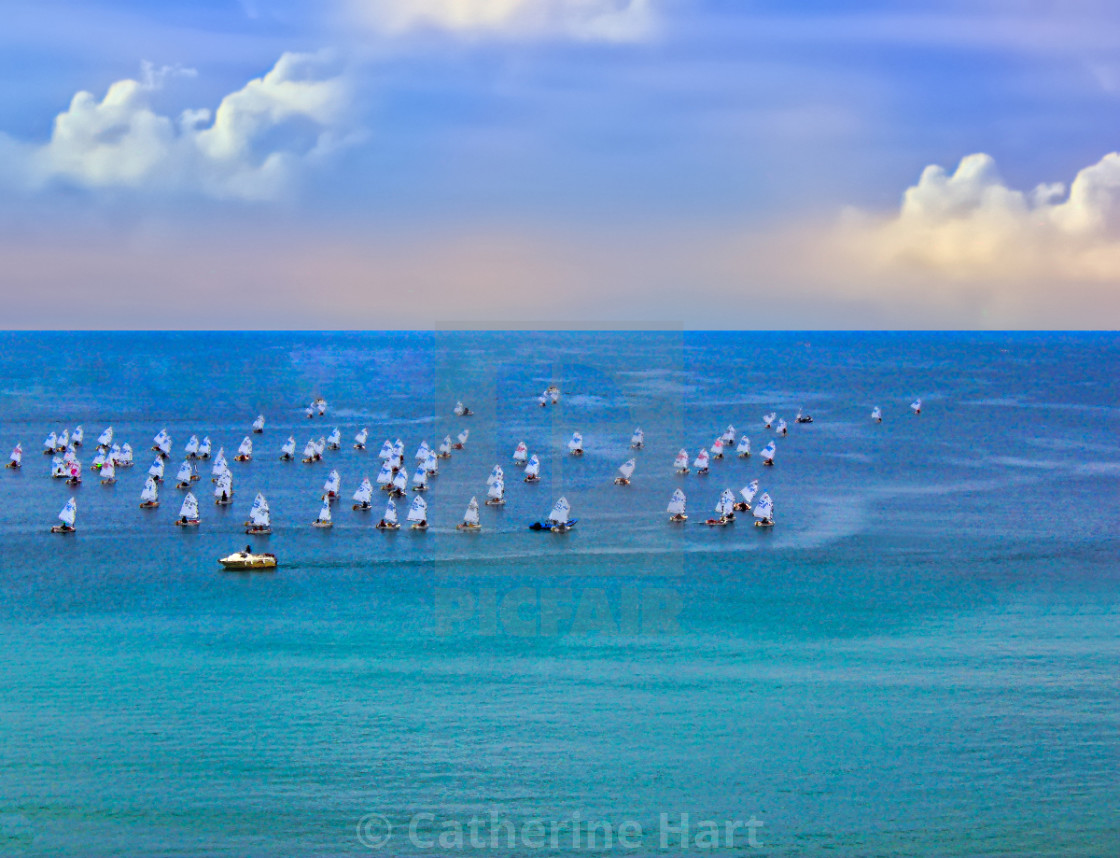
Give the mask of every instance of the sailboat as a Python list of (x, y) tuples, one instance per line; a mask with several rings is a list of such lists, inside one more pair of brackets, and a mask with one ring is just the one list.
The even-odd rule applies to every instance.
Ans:
[(108, 448), (113, 442), (113, 434), (114, 434), (112, 426), (109, 426), (101, 433), (96, 444), (100, 448)]
[(701, 449), (694, 460), (693, 465), (697, 470), (697, 475), (706, 475), (709, 471), (709, 452), (705, 449)]
[(524, 482), (536, 482), (540, 480), (540, 472), (541, 464), (538, 456), (535, 454), (529, 458), (525, 468), (525, 472)]
[(302, 462), (305, 463), (313, 463), (319, 461), (321, 457), (317, 446), (313, 438), (307, 442), (303, 451)]
[(487, 486), (491, 485), (497, 481), (504, 481), (504, 472), (500, 465), (495, 465), (487, 479)]
[(572, 436), (567, 445), (570, 455), (575, 456), (581, 456), (584, 454), (583, 445), (583, 437), (578, 431), (573, 433)]
[(219, 448), (218, 454), (215, 458), (211, 468), (212, 482), (216, 482), (221, 476), (229, 471), (228, 464), (224, 452), (224, 448)]
[(911, 403), (910, 408), (914, 414), (920, 414), (922, 407), (922, 401), (919, 397), (918, 399)]
[(326, 443), (328, 449), (333, 450), (341, 450), (341, 433), (339, 428), (335, 427), (331, 433), (327, 436)]
[(387, 502), (385, 513), (376, 526), (377, 529), (386, 530), (399, 530), (399, 525), (395, 501), (391, 496)]
[[(329, 500), (324, 499), (323, 503), (317, 518), (312, 522), (312, 526), (318, 528), (329, 528), (333, 527), (332, 513)], [(353, 509), (366, 508), (370, 507), (361, 507), (355, 505)]]
[(22, 467), (22, 457), (23, 453), (21, 444), (17, 443), (17, 444), (10, 454), (10, 459), (5, 467), (11, 469), (18, 469)]
[(71, 435), (70, 441), (72, 446), (77, 447), (83, 446), (84, 436), (84, 429), (82, 425), (75, 426), (76, 427)]
[(158, 492), (158, 486), (154, 478), (149, 476), (146, 481), (140, 497), (140, 509), (153, 509), (159, 507)]
[(68, 464), (60, 457), (55, 456), (52, 460), (52, 466), (51, 477), (54, 479), (65, 479), (69, 474)]
[(770, 441), (766, 447), (760, 452), (763, 460), (763, 465), (768, 466), (773, 466), (776, 452), (776, 447), (774, 442)]
[(234, 492), (232, 482), (233, 482), (232, 473), (227, 470), (218, 478), (214, 491), (215, 501), (216, 505), (225, 506), (232, 504)]
[(543, 522), (539, 521), (529, 526), (531, 530), (548, 530), (555, 533), (564, 533), (570, 530), (577, 524), (578, 520), (570, 518), (571, 507), (565, 497), (561, 497), (554, 506), (547, 519)]
[(632, 435), (630, 443), (631, 448), (638, 450), (643, 449), (644, 445), (644, 432), (640, 427), (635, 429)]
[(737, 433), (734, 425), (729, 424), (721, 437), (724, 447), (729, 447), (735, 443)]
[(98, 450), (91, 465), (91, 470), (100, 471), (110, 456), (109, 452)]
[(378, 455), (381, 460), (385, 461), (392, 458), (394, 449), (391, 440), (386, 439), (383, 443)]
[(133, 455), (133, 451), (129, 443), (124, 443), (120, 449), (120, 456), (114, 457), (118, 467), (132, 467), (134, 464)]
[(235, 456), (233, 461), (242, 462), (246, 462), (251, 461), (252, 457), (253, 447), (252, 441), (250, 437), (246, 436), (241, 443)]
[(479, 505), (476, 498), (472, 497), (464, 515), (463, 521), (457, 526), (457, 530), (464, 531), (477, 532), (481, 529), (479, 517)]
[(673, 466), (677, 474), (685, 475), (689, 473), (689, 456), (687, 450), (681, 448), (676, 457)]
[(452, 445), (452, 448), (459, 450), (463, 449), (469, 437), (469, 429), (464, 429), (458, 434), (456, 443)]
[(552, 405), (558, 404), (560, 396), (560, 389), (554, 385), (550, 385), (545, 391), (545, 393), (549, 398)]
[(294, 436), (290, 436), (282, 445), (280, 459), (282, 461), (292, 461), (295, 457), (295, 449), (296, 443)]
[(417, 449), (414, 455), (414, 459), (419, 466), (425, 464), (430, 453), (430, 449), (425, 439), (423, 440)]
[(504, 487), (504, 479), (497, 479), (489, 485), (488, 492), (488, 498), (485, 505), (492, 506), (501, 506), (505, 504)]
[(74, 533), (76, 529), (76, 499), (71, 497), (57, 517), (62, 524), (51, 527), (51, 533), (61, 533), (63, 534)]
[(171, 440), (170, 436), (165, 429), (161, 429), (153, 439), (152, 450), (166, 456), (170, 456)]
[(265, 417), (262, 415), (258, 415), (252, 424), (252, 434), (261, 434), (264, 432), (265, 422)]
[(537, 402), (540, 407), (546, 407), (549, 403), (549, 397), (543, 393), (538, 396)]
[(786, 436), (788, 433), (788, 427), (785, 419), (780, 419), (777, 424), (776, 429), (779, 436)]
[(53, 430), (44, 440), (43, 445), (44, 449), (43, 450), (44, 455), (52, 455), (56, 452), (57, 440), (57, 435)]
[(175, 522), (176, 526), (185, 527), (194, 527), (200, 524), (199, 508), (197, 500), (193, 493), (188, 491), (184, 498), (179, 514), (179, 518)]
[(114, 460), (110, 457), (104, 461), (99, 473), (101, 485), (111, 485), (116, 482), (115, 465)]
[(354, 449), (361, 450), (365, 450), (368, 437), (368, 429), (364, 427), (355, 435), (354, 442)]
[(710, 449), (710, 453), (711, 459), (723, 459), (724, 453), (724, 446), (722, 437), (716, 439), (713, 443)]
[(750, 511), (752, 503), (759, 487), (759, 481), (756, 479), (740, 490), (740, 494), (744, 500), (736, 503), (734, 509), (737, 511)]
[(327, 403), (325, 399), (320, 396), (312, 404), (316, 409), (319, 416), (324, 416), (327, 410)]
[(424, 462), (423, 467), (429, 477), (437, 476), (439, 472), (438, 458), (434, 453), (430, 451), (427, 460)]
[(719, 517), (717, 518), (709, 518), (704, 522), (709, 526), (724, 526), (734, 520), (734, 497), (730, 489), (725, 489), (721, 494), (715, 509)]
[(270, 508), (263, 494), (258, 493), (255, 498), (249, 514), (249, 521), (246, 528), (246, 533), (253, 535), (267, 535), (271, 533), (271, 523)]
[(455, 416), (459, 417), (472, 416), (474, 412), (470, 408), (466, 406), (460, 401), (455, 404), (454, 411)]
[(323, 486), (324, 498), (333, 503), (337, 499), (340, 488), (341, 480), (339, 471), (332, 469), (328, 475), (328, 477)]
[(211, 455), (212, 446), (210, 438), (206, 435), (200, 443), (196, 455), (199, 460), (208, 460)]
[(162, 483), (164, 478), (165, 470), (165, 464), (162, 457), (157, 456), (148, 470), (148, 475), (153, 478), (158, 482)]
[(64, 452), (70, 445), (70, 439), (68, 429), (64, 429), (57, 437), (56, 444), (56, 452)]
[(443, 459), (451, 458), (452, 442), (451, 437), (448, 434), (441, 443), (438, 449), (437, 457)]
[(750, 442), (748, 436), (743, 435), (740, 439), (736, 448), (736, 452), (739, 458), (750, 458), (751, 453), (750, 448)]
[(764, 493), (755, 505), (753, 512), (756, 527), (772, 527), (774, 523), (773, 512), (773, 502), (768, 493)]
[(393, 475), (392, 485), (390, 491), (390, 495), (398, 497), (403, 497), (406, 493), (408, 485), (408, 480), (409, 476), (407, 470), (403, 466)]
[(184, 449), (185, 455), (189, 458), (196, 458), (200, 444), (198, 437), (196, 435), (192, 435), (187, 442)]
[(193, 468), (189, 460), (185, 460), (180, 467), (176, 476), (177, 484), (176, 488), (183, 489), (189, 489), (192, 481), (194, 480), (194, 475)]
[(799, 424), (808, 424), (813, 423), (813, 417), (808, 414), (804, 414), (801, 409), (799, 409), (795, 418), (795, 422)]
[(777, 418), (776, 413), (772, 412), (763, 417), (764, 424), (767, 429), (771, 428), (774, 422)]
[(667, 510), (670, 515), (669, 522), (680, 523), (686, 522), (688, 517), (686, 513), (686, 497), (682, 490), (678, 488), (674, 492), (670, 500)]
[(407, 514), (407, 520), (411, 522), (411, 530), (426, 530), (428, 526), (427, 519), (427, 505), (423, 497), (419, 496), (415, 496)]
[(80, 485), (82, 481), (82, 466), (80, 461), (74, 459), (69, 462), (69, 476), (66, 481), (67, 485), (74, 486)]
[(630, 479), (633, 474), (636, 467), (636, 459), (631, 459), (619, 466), (619, 476), (614, 479), (614, 484), (626, 486), (630, 485)]
[(376, 481), (381, 489), (385, 491), (391, 491), (394, 474), (391, 466), (389, 462), (384, 462), (377, 476)]
[(372, 508), (373, 487), (368, 477), (363, 479), (358, 488), (352, 496), (353, 504), (351, 509), (366, 511)]
[(412, 490), (416, 492), (422, 492), (427, 490), (428, 486), (427, 480), (428, 476), (427, 472), (422, 466), (414, 472), (412, 482)]
[(512, 461), (516, 465), (523, 466), (527, 463), (528, 457), (528, 449), (526, 443), (522, 441), (518, 443), (518, 444), (514, 452)]
[(309, 404), (305, 410), (306, 417), (309, 419), (313, 419), (315, 414), (315, 410), (313, 406)]
[(871, 419), (877, 423), (882, 423), (882, 412), (880, 406), (875, 406), (871, 413)]

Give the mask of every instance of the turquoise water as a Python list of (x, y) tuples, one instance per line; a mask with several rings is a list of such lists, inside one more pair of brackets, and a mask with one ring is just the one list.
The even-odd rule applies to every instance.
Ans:
[[(537, 819), (583, 830), (588, 822), (641, 827), (632, 849), (617, 844), (610, 854), (680, 854), (679, 842), (660, 847), (660, 819), (757, 820), (753, 847), (744, 836), (701, 853), (733, 855), (1107, 855), (1120, 851), (1120, 550), (1120, 337), (1105, 335), (441, 333), (435, 334), (0, 334), (0, 447), (24, 443), (25, 469), (0, 473), (0, 853), (19, 855), (165, 855), (572, 854), (589, 849), (566, 834), (556, 846), (429, 847), (426, 834), (482, 816), (484, 832)], [(332, 531), (309, 528), (328, 469), (340, 470), (345, 499), (375, 466), (383, 438), (403, 438), (407, 454), (465, 426), (472, 435), (432, 482), (429, 533), (376, 533), (376, 515), (337, 509)], [(201, 481), (202, 528), (186, 532), (172, 525), (180, 500), (169, 471), (158, 511), (137, 508), (152, 436), (166, 426), (179, 454), (189, 434), (207, 434), (231, 456), (257, 412), (269, 420), (250, 464), (234, 464), (236, 505), (214, 508)], [(105, 425), (137, 450), (137, 466), (104, 488), (87, 471), (74, 537), (47, 533), (71, 490), (49, 477), (42, 437), (83, 422), (86, 464)], [(760, 449), (769, 437), (759, 418), (773, 408), (790, 421), (799, 406), (816, 418), (779, 441), (776, 467), (728, 457), (706, 477), (673, 475), (674, 452), (699, 449), (732, 423)], [(250, 542), (240, 526), (258, 489), (269, 497), (276, 532), (253, 543), (280, 556), (276, 574), (223, 574), (215, 558)], [(776, 501), (777, 528), (700, 526), (722, 490), (757, 478)], [(279, 445), (294, 432), (298, 447), (338, 425), (346, 442), (366, 424), (370, 450), (329, 452), (321, 465), (278, 462)], [(482, 510), (482, 534), (453, 530), (496, 462), (507, 470), (508, 506)], [(581, 523), (563, 537), (525, 530), (565, 493)], [(542, 456), (542, 483), (525, 486), (508, 460), (519, 439)], [(690, 524), (671, 528), (663, 509), (676, 486), (688, 494)], [(633, 454), (639, 461), (631, 487), (612, 486), (615, 468)], [(370, 813), (393, 826), (389, 844), (371, 849)], [(539, 409), (535, 395), (552, 382), (565, 392), (558, 407)], [(302, 407), (320, 394), (331, 404), (326, 418), (306, 421)], [(583, 432), (587, 455), (575, 460), (562, 451), (573, 429)], [(635, 425), (646, 430), (646, 449), (632, 454), (626, 446)], [(885, 409), (882, 426), (867, 419), (874, 404)], [(925, 400), (921, 416), (907, 413), (913, 396)], [(478, 414), (454, 418), (458, 398)]]

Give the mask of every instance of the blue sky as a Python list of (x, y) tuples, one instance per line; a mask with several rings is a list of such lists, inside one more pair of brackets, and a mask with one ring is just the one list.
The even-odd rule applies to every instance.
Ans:
[[(34, 294), (44, 287), (64, 296), (93, 326), (254, 326), (254, 320), (170, 320), (143, 298), (153, 278), (259, 306), (258, 326), (406, 327), (461, 317), (649, 320), (718, 327), (1116, 326), (1120, 162), (1112, 163), (1120, 85), (1120, 13), (1109, 3), (988, 0), (892, 3), (747, 0), (200, 0), (187, 2), (12, 0), (0, 36), (0, 257), (7, 272), (0, 280), (16, 325), (58, 326)], [(335, 283), (338, 300), (310, 299), (321, 283)], [(528, 301), (537, 283), (553, 298)]]

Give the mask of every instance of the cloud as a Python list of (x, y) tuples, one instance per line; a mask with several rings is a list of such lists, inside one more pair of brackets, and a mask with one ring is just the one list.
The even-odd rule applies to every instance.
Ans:
[(144, 193), (188, 193), (223, 199), (262, 200), (277, 198), (288, 189), (303, 165), (316, 160), (349, 141), (345, 123), (349, 86), (329, 55), (284, 53), (268, 73), (223, 98), (214, 113), (207, 109), (185, 110), (175, 119), (154, 110), (151, 97), (171, 76), (193, 76), (194, 70), (143, 64), (141, 80), (127, 79), (113, 83), (100, 101), (90, 92), (77, 92), (67, 109), (55, 118), (50, 139), (39, 145), (0, 135), (0, 182), (31, 191), (57, 185), (94, 189), (127, 189)]
[(434, 29), (464, 35), (537, 38), (560, 37), (578, 40), (619, 42), (638, 41), (648, 37), (653, 29), (652, 0), (349, 0), (352, 7), (362, 20), (379, 32), (397, 34), (415, 30)]

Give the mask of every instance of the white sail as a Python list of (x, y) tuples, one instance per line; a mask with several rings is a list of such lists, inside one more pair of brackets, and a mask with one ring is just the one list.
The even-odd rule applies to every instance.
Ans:
[(402, 467), (397, 472), (393, 478), (392, 483), (394, 489), (402, 492), (406, 490), (408, 485), (408, 473), (406, 469)]
[(373, 491), (372, 484), (368, 478), (364, 478), (352, 497), (354, 501), (361, 504), (368, 504), (372, 501)]
[(449, 435), (441, 442), (439, 449), (439, 455), (444, 456), (449, 456), (452, 449), (452, 441)]
[(560, 390), (554, 387), (550, 387), (545, 391), (549, 396), (552, 403), (555, 404), (558, 402), (560, 395)]
[(165, 468), (163, 458), (157, 457), (149, 468), (148, 473), (151, 476), (157, 479), (163, 479)]
[(748, 436), (743, 435), (740, 439), (736, 448), (736, 453), (740, 455), (750, 454), (750, 442)]
[(569, 521), (571, 508), (569, 503), (565, 497), (561, 497), (556, 503), (549, 515), (549, 520), (555, 523), (562, 524)]
[(224, 449), (220, 449), (218, 454), (212, 466), (211, 471), (213, 477), (218, 478), (229, 472), (228, 463), (224, 454)]
[(724, 447), (722, 438), (717, 438), (713, 443), (710, 449), (711, 456), (722, 456)]
[(710, 461), (708, 451), (704, 449), (701, 449), (693, 463), (693, 466), (702, 470), (708, 468)]
[(113, 439), (113, 430), (112, 426), (108, 426), (100, 435), (97, 442), (98, 446), (111, 446)]
[(325, 415), (327, 408), (327, 402), (321, 397), (315, 401), (319, 416)]
[(621, 465), (618, 470), (622, 478), (629, 480), (636, 468), (636, 459), (631, 459)]
[(332, 517), (331, 506), (328, 500), (324, 500), (320, 511), (317, 518), (317, 522), (322, 523), (332, 522)]
[(286, 442), (282, 445), (281, 451), (283, 456), (290, 457), (294, 457), (296, 442), (293, 436), (289, 436)]
[(464, 515), (463, 523), (469, 525), (479, 525), (479, 505), (476, 498), (472, 497), (470, 502)]
[(500, 465), (495, 465), (491, 473), (487, 479), (487, 486), (492, 485), (496, 482), (504, 481), (504, 472)]
[(631, 447), (641, 447), (644, 443), (644, 431), (640, 428), (636, 428), (632, 434), (631, 443)]
[(773, 461), (776, 451), (776, 447), (774, 442), (770, 441), (764, 449), (762, 450), (761, 455), (764, 461)]
[(386, 439), (383, 444), (379, 453), (379, 458), (382, 460), (390, 460), (393, 456), (394, 450), (392, 442)]
[(689, 458), (688, 452), (681, 448), (676, 457), (674, 463), (674, 468), (678, 470), (683, 470), (688, 468)]
[(534, 453), (530, 458), (526, 465), (525, 472), (526, 477), (537, 477), (539, 476), (541, 464), (539, 458)]
[(160, 448), (166, 440), (170, 437), (165, 429), (161, 429), (153, 439), (153, 447)]
[(526, 444), (523, 441), (518, 443), (513, 455), (513, 462), (517, 464), (524, 464), (528, 458), (528, 449)]
[(390, 497), (388, 500), (385, 512), (383, 516), (384, 521), (390, 524), (398, 524), (398, 518), (396, 506), (394, 499)]
[(454, 408), (454, 414), (457, 416), (463, 416), (467, 410), (461, 401), (457, 402)]
[(758, 480), (754, 480), (739, 491), (744, 501), (749, 505), (752, 503), (757, 493), (759, 486)]
[(200, 444), (199, 439), (193, 434), (189, 439), (185, 446), (184, 451), (186, 455), (197, 455)]
[(922, 405), (922, 401), (920, 398), (912, 402), (910, 406), (911, 410), (917, 413), (921, 411)]
[(249, 519), (252, 525), (259, 528), (269, 528), (271, 524), (270, 510), (266, 500), (262, 494), (258, 493), (253, 505), (250, 510)]
[(121, 453), (120, 458), (117, 459), (118, 463), (124, 465), (131, 465), (133, 462), (133, 451), (131, 447), (127, 442), (121, 448)]
[(339, 428), (336, 426), (327, 438), (327, 443), (331, 448), (338, 449), (341, 445), (341, 433)]
[(308, 406), (305, 410), (306, 417), (310, 419), (314, 417), (315, 410), (313, 406)]
[(504, 498), (504, 481), (498, 480), (490, 484), (488, 491), (488, 497), (493, 500), (500, 500)]
[(583, 436), (578, 432), (573, 432), (572, 436), (568, 443), (568, 448), (570, 452), (582, 451), (583, 447)]
[(723, 516), (729, 516), (733, 514), (734, 510), (734, 496), (730, 489), (725, 489), (721, 494), (716, 506), (716, 512)]
[(412, 483), (414, 488), (418, 489), (427, 488), (427, 472), (422, 468), (418, 468), (413, 475)]
[(224, 496), (228, 497), (232, 497), (232, 474), (227, 471), (219, 477), (215, 486), (214, 495), (217, 499)]
[(438, 459), (436, 455), (430, 452), (428, 457), (423, 466), (425, 471), (431, 476), (438, 474)]
[(57, 434), (53, 431), (44, 439), (43, 446), (45, 450), (52, 451), (56, 449), (57, 445)]
[(422, 464), (427, 461), (430, 450), (425, 439), (418, 447), (414, 457), (415, 461), (419, 464)]
[(464, 428), (457, 437), (458, 443), (461, 445), (465, 445), (468, 439), (469, 435), (469, 430)]
[(68, 472), (66, 465), (62, 458), (55, 456), (52, 460), (52, 478), (65, 477)]
[(669, 503), (667, 510), (671, 515), (684, 515), (686, 511), (686, 497), (682, 490), (676, 489), (673, 494)]
[(734, 443), (737, 433), (734, 425), (729, 424), (729, 425), (722, 436), (723, 443), (728, 446)]
[(78, 425), (73, 432), (71, 436), (71, 443), (77, 446), (81, 446), (84, 441), (84, 429), (82, 425)]
[(209, 437), (204, 437), (198, 448), (197, 453), (198, 457), (203, 458), (207, 458), (211, 455), (212, 445)]
[(76, 516), (76, 499), (71, 496), (57, 518), (65, 525), (72, 528), (75, 526)]
[(542, 407), (546, 406), (548, 403), (548, 395), (541, 393), (543, 394), (539, 395), (537, 400), (539, 405)]
[(422, 496), (418, 495), (414, 497), (407, 516), (407, 520), (413, 522), (421, 522), (426, 521), (427, 511), (427, 506), (426, 502)]
[(303, 459), (314, 459), (318, 454), (318, 449), (313, 439), (306, 442), (303, 452)]
[(146, 503), (158, 501), (158, 485), (153, 477), (148, 477), (141, 494), (141, 501)]
[(17, 444), (10, 454), (10, 461), (15, 465), (20, 465), (22, 461), (22, 457), (23, 453), (21, 445), (17, 443)]
[(368, 431), (364, 426), (355, 436), (354, 441), (355, 445), (362, 447), (365, 446), (368, 439)]
[(384, 463), (376, 478), (377, 483), (381, 486), (390, 486), (393, 481), (393, 473), (389, 463)]
[(184, 518), (190, 521), (199, 519), (199, 508), (197, 499), (189, 490), (183, 501), (179, 514), (180, 518)]
[(180, 482), (190, 482), (193, 475), (193, 469), (189, 461), (184, 461), (179, 468), (175, 479)]
[(253, 448), (251, 437), (246, 436), (239, 446), (237, 453), (238, 456), (251, 456)]
[(109, 455), (107, 451), (99, 450), (96, 454), (92, 463), (93, 468), (96, 469), (101, 468), (107, 460)]
[(115, 465), (112, 458), (107, 458), (100, 469), (100, 477), (103, 482), (110, 482), (115, 480)]
[(393, 450), (392, 448), (393, 457), (399, 460), (403, 461), (405, 449), (403, 441), (398, 438), (393, 443)]
[(755, 505), (753, 510), (753, 514), (756, 519), (763, 520), (773, 520), (773, 502), (768, 493), (764, 493)]
[(65, 448), (69, 446), (70, 442), (69, 432), (66, 428), (57, 436), (56, 445), (58, 447)]
[(263, 431), (265, 424), (265, 417), (259, 414), (252, 424), (252, 428), (253, 432), (259, 433)]
[(777, 418), (776, 413), (772, 412), (763, 417), (763, 422), (768, 429), (774, 422)]
[(882, 421), (882, 412), (880, 406), (875, 406), (871, 413), (871, 419), (878, 421)]
[(785, 434), (788, 429), (785, 419), (780, 419), (777, 424), (776, 431), (781, 434)]
[(331, 494), (337, 494), (340, 488), (341, 479), (338, 471), (332, 469), (323, 487), (324, 492)]

